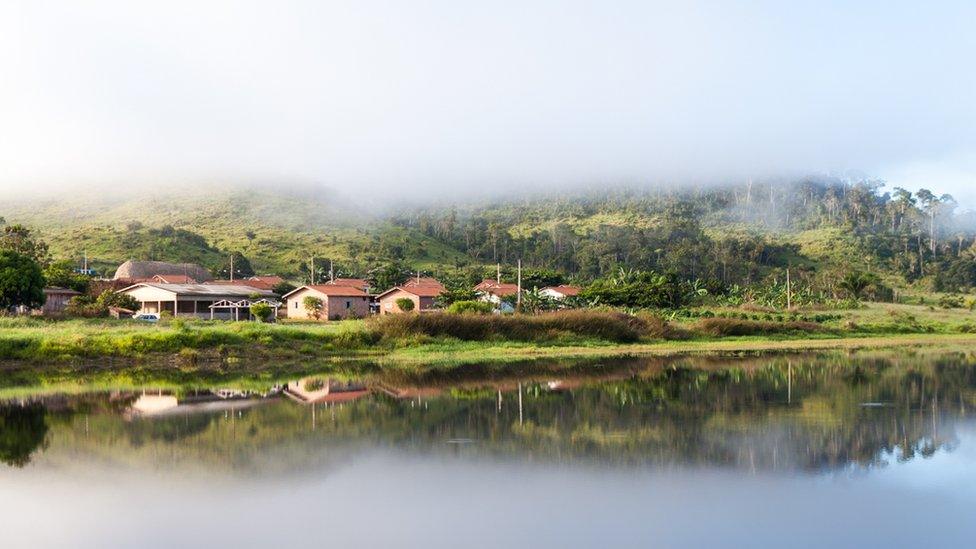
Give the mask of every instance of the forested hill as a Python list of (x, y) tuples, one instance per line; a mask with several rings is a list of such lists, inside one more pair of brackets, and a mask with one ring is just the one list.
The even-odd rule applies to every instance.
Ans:
[(24, 223), (49, 244), (53, 257), (79, 261), (85, 252), (96, 267), (108, 271), (127, 258), (199, 262), (219, 275), (233, 252), (238, 264), (260, 273), (279, 273), (300, 280), (306, 276), (309, 257), (316, 256), (320, 273), (330, 259), (341, 274), (365, 276), (378, 270), (400, 274), (418, 269), (442, 276), (460, 273), (473, 281), (500, 262), (507, 270), (520, 258), (528, 269), (549, 272), (548, 277), (584, 282), (629, 271), (654, 272), (704, 285), (716, 294), (731, 287), (779, 284), (786, 268), (813, 291), (832, 291), (837, 279), (854, 269), (879, 275), (891, 286), (915, 285), (929, 289), (956, 291), (976, 286), (973, 214), (961, 212), (952, 197), (931, 192), (886, 188), (878, 182), (820, 178), (791, 182), (759, 183), (714, 187), (549, 193), (462, 204), (402, 208), (393, 213), (376, 213), (350, 195), (323, 191), (231, 190), (167, 193), (164, 189), (148, 197), (114, 193), (110, 199), (28, 201), (0, 206), (6, 224)]

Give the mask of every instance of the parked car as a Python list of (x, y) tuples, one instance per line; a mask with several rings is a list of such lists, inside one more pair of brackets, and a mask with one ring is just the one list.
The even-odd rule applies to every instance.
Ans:
[(139, 314), (132, 317), (133, 319), (146, 322), (158, 322), (160, 319), (159, 315), (154, 313), (142, 313), (144, 314)]

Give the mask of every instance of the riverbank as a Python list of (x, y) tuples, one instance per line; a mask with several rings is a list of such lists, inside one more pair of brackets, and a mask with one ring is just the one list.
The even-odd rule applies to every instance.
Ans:
[(140, 364), (166, 364), (181, 367), (239, 368), (278, 369), (310, 362), (376, 365), (409, 369), (464, 363), (503, 363), (550, 358), (587, 358), (706, 353), (749, 353), (918, 346), (962, 346), (976, 344), (971, 312), (935, 310), (921, 307), (876, 305), (829, 315), (827, 321), (813, 322), (789, 316), (764, 314), (757, 320), (725, 317), (723, 311), (709, 312), (706, 318), (662, 320), (650, 315), (629, 316), (613, 313), (586, 312), (509, 318), (432, 315), (345, 322), (267, 324), (172, 320), (155, 324), (107, 319), (54, 321), (31, 318), (0, 318), (0, 365), (29, 364), (68, 368), (88, 366), (119, 368)]

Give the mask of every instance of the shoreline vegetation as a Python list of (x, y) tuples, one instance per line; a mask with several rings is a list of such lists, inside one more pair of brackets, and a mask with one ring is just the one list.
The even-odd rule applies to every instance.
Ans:
[(932, 345), (966, 345), (976, 343), (976, 326), (969, 311), (870, 303), (861, 308), (824, 314), (815, 312), (745, 314), (739, 310), (690, 310), (684, 314), (640, 313), (633, 315), (609, 311), (566, 311), (533, 315), (491, 315), (432, 313), (383, 316), (364, 321), (321, 323), (283, 322), (276, 324), (165, 320), (158, 324), (102, 319), (51, 320), (19, 317), (0, 318), (0, 365), (28, 365), (55, 368), (121, 368), (142, 364), (161, 364), (187, 368), (236, 368), (253, 367), (270, 371), (304, 363), (344, 363), (352, 367), (422, 369), (464, 363), (505, 363), (548, 358), (590, 358), (713, 353), (725, 354)]

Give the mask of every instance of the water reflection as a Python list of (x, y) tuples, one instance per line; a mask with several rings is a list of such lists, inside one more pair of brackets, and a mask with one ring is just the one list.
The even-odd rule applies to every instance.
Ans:
[(717, 467), (750, 471), (818, 472), (883, 466), (954, 450), (958, 444), (956, 425), (976, 402), (974, 358), (963, 354), (917, 356), (862, 354), (716, 361), (706, 359), (622, 361), (595, 368), (568, 369), (562, 378), (550, 372), (527, 378), (443, 374), (352, 379), (325, 374), (308, 376), (254, 390), (226, 388), (151, 389), (27, 397), (0, 405), (0, 461), (18, 468), (31, 463), (66, 466), (84, 459), (99, 459), (133, 467), (196, 468), (225, 472), (286, 472), (346, 463), (359, 452), (380, 448), (469, 459), (483, 457), (547, 463), (584, 464), (607, 466)]

